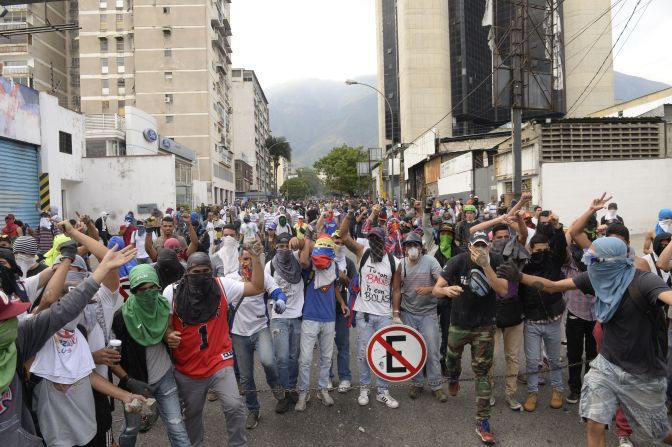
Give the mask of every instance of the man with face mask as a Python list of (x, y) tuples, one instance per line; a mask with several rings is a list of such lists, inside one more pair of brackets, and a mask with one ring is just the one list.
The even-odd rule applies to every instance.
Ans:
[(489, 423), (491, 410), (490, 401), (492, 391), (488, 374), (492, 364), (494, 344), (496, 305), (496, 295), (508, 297), (508, 283), (496, 276), (495, 270), (502, 262), (501, 256), (490, 252), (490, 243), (486, 232), (476, 232), (471, 237), (468, 248), (469, 253), (460, 253), (447, 262), (432, 292), (434, 296), (452, 298), (451, 322), (448, 339), (447, 366), (450, 379), (449, 384), (449, 395), (456, 396), (459, 392), (459, 380), (461, 373), (461, 356), (466, 345), (470, 343), (472, 352), (472, 369), (475, 376), (476, 400), (476, 433), (483, 442), (490, 444), (496, 442)]
[(592, 363), (590, 371), (585, 375), (580, 404), (580, 414), (586, 422), (587, 447), (605, 446), (605, 428), (611, 424), (618, 405), (622, 406), (628, 418), (636, 420), (648, 437), (672, 445), (672, 438), (665, 404), (666, 372), (666, 354), (665, 318), (660, 304), (672, 305), (672, 292), (662, 280), (653, 273), (640, 271), (634, 267), (634, 262), (627, 254), (627, 245), (614, 236), (596, 239), (582, 257), (582, 261), (587, 267), (587, 271), (573, 278), (553, 281), (540, 277), (521, 273), (516, 267), (507, 263), (498, 268), (498, 275), (511, 281), (518, 281), (541, 292), (558, 293), (576, 289), (596, 297), (595, 311), (597, 320), (602, 324), (603, 336), (600, 352)]
[[(424, 338), (427, 346), (426, 378), (435, 398), (441, 402), (447, 402), (447, 397), (442, 388), (442, 378), (440, 364), (440, 359), (437, 308), (437, 298), (432, 295), (434, 285), (440, 276), (441, 268), (437, 260), (430, 256), (422, 255), (422, 238), (415, 233), (409, 233), (403, 242), (405, 257), (401, 262), (400, 268), (401, 274), (395, 277), (395, 281), (393, 285), (393, 321), (398, 324), (402, 323), (419, 331)], [(422, 391), (424, 386), (423, 374), (419, 373), (412, 380), (412, 384), (408, 394), (411, 399), (416, 399)]]
[(250, 252), (252, 259), (252, 271), (251, 282), (242, 282), (223, 277), (214, 277), (214, 271), (209, 255), (197, 251), (189, 257), (186, 274), (178, 283), (167, 287), (162, 295), (168, 300), (171, 314), (165, 340), (171, 349), (175, 360), (175, 377), (181, 399), (184, 403), (185, 424), (192, 446), (203, 446), (204, 436), (202, 414), (208, 390), (214, 390), (226, 418), (228, 435), (228, 446), (246, 446), (245, 423), (245, 409), (237, 385), (233, 368), (232, 342), (229, 333), (228, 315), (229, 304), (237, 306), (244, 297), (257, 295), (264, 292), (264, 273), (259, 257), (262, 248), (257, 244)]
[(480, 222), (476, 220), (477, 210), (474, 205), (464, 205), (463, 211), (464, 219), (458, 223), (455, 229), (456, 231), (455, 237), (456, 239), (456, 243), (463, 251), (467, 250), (470, 237), (469, 229), (473, 226), (479, 224)]
[(607, 211), (605, 215), (601, 217), (600, 223), (603, 225), (608, 225), (616, 223), (624, 224), (623, 218), (617, 214), (618, 210), (618, 207), (616, 203), (613, 202), (608, 204)]
[(644, 254), (648, 254), (652, 252), (652, 244), (655, 236), (664, 232), (668, 233), (672, 233), (672, 210), (668, 208), (664, 208), (659, 210), (658, 217), (658, 222), (653, 230), (649, 230), (647, 233), (643, 248), (644, 250)]
[[(148, 265), (139, 265), (131, 270), (129, 280), (131, 293), (121, 309), (114, 316), (112, 328), (116, 338), (122, 341), (121, 362), (111, 368), (115, 375), (120, 378), (119, 386), (131, 392), (156, 398), (158, 409), (172, 446), (191, 446), (183, 420), (174, 376), (173, 367), (168, 350), (163, 340), (168, 323), (170, 309), (167, 301), (161, 294), (159, 279), (154, 269)], [(134, 446), (141, 423), (140, 415), (125, 411), (119, 441), (120, 447)]]
[(276, 219), (276, 235), (279, 235), (285, 233), (289, 234), (290, 236), (293, 234), (292, 230), (292, 226), (289, 221), (284, 211), (284, 207), (280, 207), (281, 211), (280, 210)]
[(38, 248), (37, 241), (31, 236), (21, 236), (14, 241), (13, 246), (13, 250), (17, 265), (18, 265), (22, 273), (22, 278), (26, 278), (34, 276), (38, 274), (42, 271), (48, 268), (43, 262), (39, 261), (37, 256)]

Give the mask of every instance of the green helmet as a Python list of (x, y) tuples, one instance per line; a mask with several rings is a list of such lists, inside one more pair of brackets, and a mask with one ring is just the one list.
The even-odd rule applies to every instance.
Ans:
[(476, 213), (477, 211), (476, 207), (473, 205), (465, 205), (463, 209), (465, 213), (468, 212), (472, 212)]

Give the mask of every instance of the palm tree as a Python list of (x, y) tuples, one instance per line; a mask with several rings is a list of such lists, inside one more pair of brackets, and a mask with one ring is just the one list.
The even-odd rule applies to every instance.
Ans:
[(266, 139), (265, 146), (273, 160), (274, 174), (273, 178), (275, 197), (278, 195), (277, 174), (281, 157), (286, 159), (287, 161), (291, 161), (291, 154), (292, 150), (289, 142), (283, 137), (276, 137), (270, 136)]

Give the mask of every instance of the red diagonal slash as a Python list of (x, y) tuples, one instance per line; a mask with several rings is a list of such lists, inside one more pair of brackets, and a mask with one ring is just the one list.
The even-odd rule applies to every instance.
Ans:
[(419, 369), (412, 365), (395, 349), (383, 339), (382, 334), (379, 334), (374, 340), (379, 343), (393, 356), (404, 366), (405, 366), (408, 371), (412, 373), (416, 373)]

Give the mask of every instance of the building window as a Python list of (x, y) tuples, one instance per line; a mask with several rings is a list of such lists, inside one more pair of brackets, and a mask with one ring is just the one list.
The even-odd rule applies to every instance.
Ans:
[(172, 32), (169, 28), (165, 28), (164, 27), (163, 32), (164, 41), (169, 42), (171, 38), (172, 34)]
[(123, 9), (124, 5), (124, 0), (116, 0), (116, 9)]
[(124, 52), (124, 39), (122, 38), (117, 38), (116, 41), (116, 51), (119, 52)]
[(110, 106), (109, 101), (102, 101), (101, 103), (102, 113), (107, 113), (109, 112), (109, 108)]
[(124, 15), (122, 14), (116, 14), (116, 23), (117, 29), (121, 29), (123, 28), (124, 20)]
[(100, 30), (104, 30), (103, 31), (107, 30), (107, 15), (105, 14), (101, 14), (100, 17)]
[(101, 40), (100, 38), (100, 52), (103, 53), (107, 52), (108, 50), (108, 41), (106, 38), (102, 38)]
[(168, 104), (172, 104), (173, 100), (173, 95), (171, 94), (165, 94), (164, 97), (164, 103)]
[(122, 55), (122, 57), (117, 57), (117, 73), (125, 73), (125, 59)]
[(107, 8), (107, 0), (100, 0), (99, 3), (99, 9), (104, 10), (108, 9)]
[(59, 131), (59, 150), (61, 153), (72, 154), (72, 135), (65, 132)]
[(107, 74), (109, 71), (108, 59), (106, 58), (101, 58), (101, 71), (103, 74)]
[(171, 72), (165, 72), (164, 75), (165, 80), (167, 81), (171, 81), (173, 78), (173, 73)]
[(166, 115), (165, 118), (165, 122), (168, 123), (172, 123), (174, 120), (174, 116), (172, 115)]
[(124, 95), (126, 94), (125, 89), (125, 79), (121, 78), (120, 78), (118, 79), (117, 80), (117, 89), (118, 95)]
[(172, 57), (172, 49), (170, 48), (165, 48), (164, 51), (164, 57)]
[(101, 82), (101, 87), (102, 95), (109, 95), (109, 80), (107, 79), (102, 79)]
[(166, 14), (170, 14), (171, 10), (171, 8), (169, 7), (163, 7), (163, 13)]
[(123, 100), (119, 100), (118, 102), (117, 113), (122, 116), (126, 115), (125, 114), (125, 101)]

